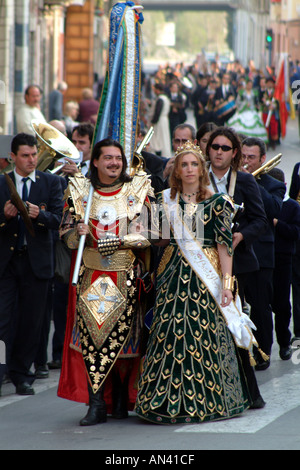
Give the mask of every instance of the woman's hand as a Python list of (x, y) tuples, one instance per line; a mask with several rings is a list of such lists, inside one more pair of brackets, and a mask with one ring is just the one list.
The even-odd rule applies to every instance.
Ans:
[(222, 307), (226, 307), (226, 306), (230, 305), (230, 304), (233, 299), (233, 294), (231, 290), (227, 289), (222, 289), (222, 293), (221, 294), (222, 296), (221, 301), (221, 305)]

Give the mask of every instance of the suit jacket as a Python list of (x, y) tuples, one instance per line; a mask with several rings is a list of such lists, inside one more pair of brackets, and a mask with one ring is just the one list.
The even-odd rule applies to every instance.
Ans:
[(290, 256), (296, 253), (296, 242), (300, 240), (300, 206), (294, 199), (289, 198), (283, 202), (282, 208), (279, 215), (277, 224), (275, 228), (275, 253), (284, 253)]
[(290, 189), (289, 194), (291, 198), (297, 200), (298, 195), (300, 191), (300, 163), (297, 163), (294, 168), (293, 171), (291, 181)]
[(232, 85), (229, 85), (228, 90), (226, 94), (223, 93), (223, 88), (221, 84), (216, 90), (216, 92), (214, 98), (215, 101), (219, 100), (223, 100), (225, 101), (231, 96), (236, 97), (236, 94), (234, 89)]
[[(224, 95), (223, 91), (223, 87), (221, 86), (216, 89), (216, 92), (214, 98), (214, 104), (216, 105), (217, 100), (218, 101), (226, 101), (231, 97), (236, 97), (236, 94), (234, 88), (230, 85), (227, 92)], [(235, 114), (236, 110), (235, 108), (234, 108), (224, 116), (220, 117), (218, 117), (218, 121), (219, 125), (224, 125), (226, 121), (227, 121)]]
[[(35, 232), (35, 237), (31, 236), (26, 229), (26, 235), (27, 245), (31, 266), (36, 276), (41, 279), (49, 279), (53, 277), (54, 273), (53, 242), (52, 231), (58, 229), (62, 218), (63, 200), (62, 186), (58, 176), (36, 171), (36, 182), (31, 182), (31, 186), (28, 201), (40, 207), (40, 213), (37, 219), (32, 220)], [(0, 176), (0, 257), (1, 261), (0, 268), (0, 276), (2, 276), (16, 248), (18, 231), (18, 217), (8, 220), (4, 217), (4, 206), (7, 200), (10, 200), (10, 193), (4, 176)], [(12, 171), (9, 175), (15, 183), (14, 173)]]
[(165, 164), (165, 159), (155, 154), (150, 153), (146, 151), (142, 151), (142, 157), (144, 158), (146, 167), (146, 171), (150, 176), (150, 177), (155, 194), (164, 190), (165, 189), (164, 184), (163, 172)]
[(61, 120), (63, 117), (63, 94), (58, 90), (53, 90), (49, 95), (49, 116), (48, 120), (50, 121), (55, 120)]
[(247, 273), (255, 271), (259, 269), (259, 263), (253, 248), (253, 244), (257, 238), (268, 228), (268, 223), (258, 185), (254, 177), (250, 174), (238, 171), (237, 176), (234, 194), (234, 203), (240, 205), (244, 204), (244, 210), (237, 218), (238, 227), (236, 231), (241, 232), (244, 238), (235, 249), (233, 261), (233, 269), (235, 274)]
[(268, 225), (267, 229), (258, 239), (254, 244), (254, 249), (260, 265), (260, 267), (269, 268), (274, 268), (275, 264), (275, 247), (274, 243), (275, 239), (275, 229), (273, 219), (279, 217), (283, 202), (286, 190), (285, 184), (275, 179), (267, 174), (263, 174), (257, 180), (264, 206), (268, 221)]

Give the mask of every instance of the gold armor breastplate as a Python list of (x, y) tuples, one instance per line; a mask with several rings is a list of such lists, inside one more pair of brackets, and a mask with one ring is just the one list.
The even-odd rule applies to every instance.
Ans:
[[(103, 225), (111, 225), (115, 220), (127, 218), (132, 221), (135, 216), (141, 212), (147, 195), (154, 196), (153, 190), (151, 186), (151, 182), (146, 174), (138, 175), (133, 176), (132, 181), (123, 184), (119, 192), (114, 195), (105, 195), (96, 191), (94, 193), (90, 214), (90, 218), (98, 220)], [(83, 177), (70, 178), (69, 187), (67, 196), (71, 197), (73, 202), (76, 218), (80, 219), (84, 219), (85, 209), (89, 192), (90, 184), (89, 180)], [(118, 190), (118, 186), (110, 188), (111, 192)]]

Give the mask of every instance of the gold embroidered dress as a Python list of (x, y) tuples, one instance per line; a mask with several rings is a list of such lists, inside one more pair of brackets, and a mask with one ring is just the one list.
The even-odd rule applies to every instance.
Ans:
[[(166, 424), (177, 423), (196, 423), (209, 420), (229, 418), (242, 412), (249, 407), (248, 392), (244, 376), (240, 366), (234, 341), (223, 317), (207, 287), (198, 277), (182, 254), (171, 231), (170, 243), (165, 250), (158, 269), (157, 278), (157, 293), (153, 319), (149, 334), (147, 351), (144, 361), (135, 410), (140, 417), (153, 422)], [(197, 205), (196, 215), (202, 219), (204, 228), (202, 243), (202, 248), (215, 266), (219, 264), (216, 247), (218, 242), (227, 245), (228, 252), (232, 255), (231, 215), (233, 207), (227, 196), (217, 194)], [(179, 198), (183, 218), (187, 211), (191, 214), (189, 205)]]

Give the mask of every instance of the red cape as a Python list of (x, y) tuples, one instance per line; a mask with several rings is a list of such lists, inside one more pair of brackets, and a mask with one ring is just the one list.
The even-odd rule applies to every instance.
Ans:
[[(72, 286), (72, 275), (78, 251), (74, 251), (72, 257), (69, 294), (68, 301), (67, 317), (63, 355), (62, 366), (57, 395), (62, 398), (81, 403), (88, 403), (89, 399), (87, 386), (88, 378), (83, 358), (81, 352), (69, 346), (74, 342), (73, 334), (76, 311), (76, 286)], [(133, 363), (133, 367), (129, 379), (129, 386), (128, 409), (133, 411), (137, 394), (137, 384), (139, 376), (140, 366), (140, 358), (130, 360), (126, 359), (118, 359), (113, 367), (118, 368), (121, 379), (126, 374), (127, 370), (126, 366)], [(104, 398), (108, 408), (108, 412), (111, 413), (111, 389), (112, 391), (110, 376), (105, 380)]]

